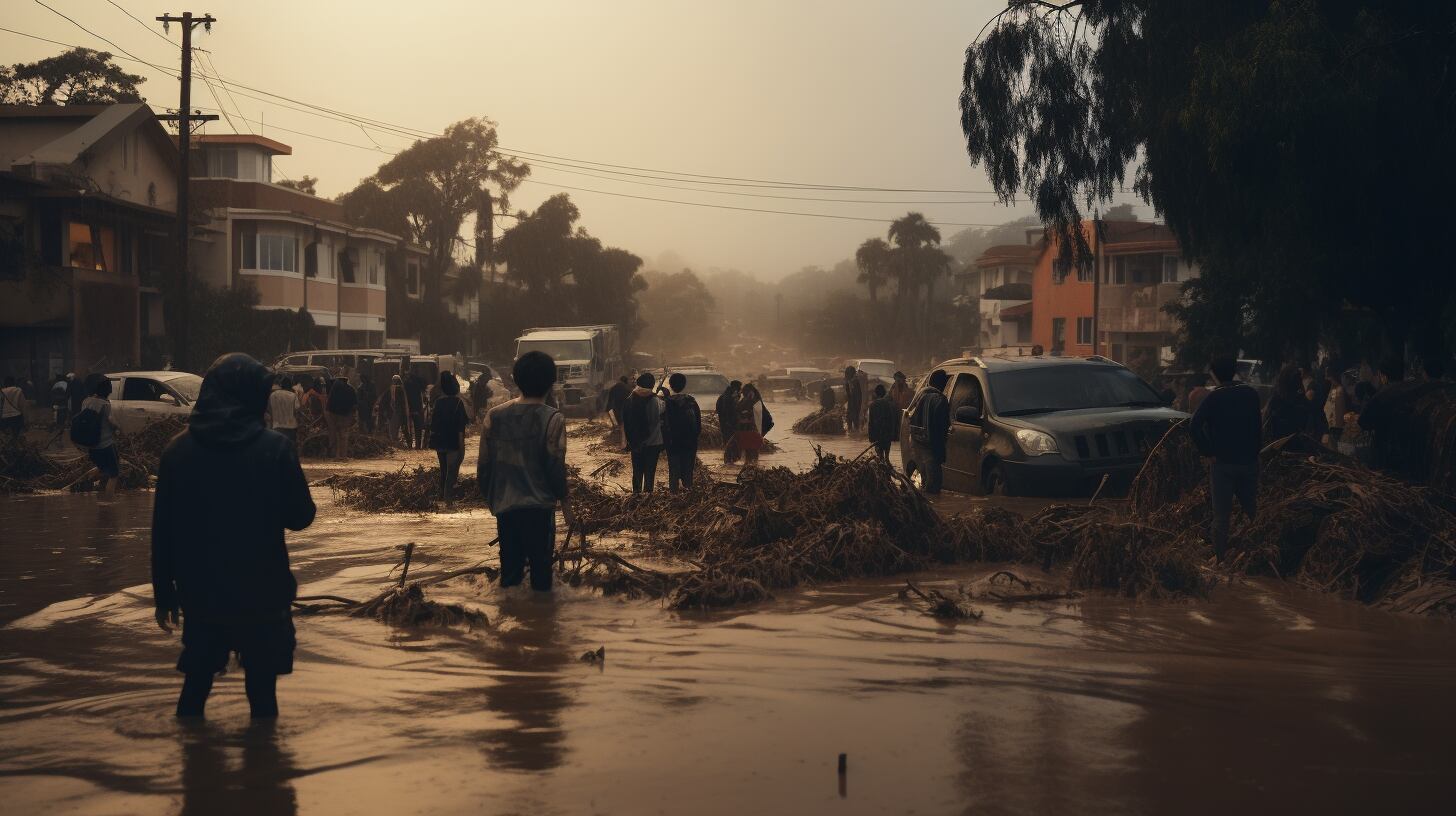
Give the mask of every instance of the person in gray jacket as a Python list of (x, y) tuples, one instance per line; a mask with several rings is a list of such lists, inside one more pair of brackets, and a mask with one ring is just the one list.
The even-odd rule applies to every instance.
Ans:
[(512, 375), (522, 395), (489, 411), (483, 424), (477, 471), (481, 494), (497, 519), (501, 566), (500, 583), (502, 587), (521, 585), (528, 565), (532, 590), (549, 591), (552, 587), (552, 569), (554, 557), (555, 508), (559, 502), (568, 530), (575, 525), (567, 488), (565, 420), (559, 411), (544, 402), (556, 379), (555, 360), (541, 352), (527, 352), (516, 361)]

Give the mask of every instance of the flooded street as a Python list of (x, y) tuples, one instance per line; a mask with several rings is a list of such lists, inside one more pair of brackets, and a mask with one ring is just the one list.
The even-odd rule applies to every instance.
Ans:
[[(110, 506), (82, 494), (4, 498), (5, 556), (0, 572), (0, 780), (10, 813), (259, 813), (1130, 813), (1431, 811), (1449, 785), (1456, 729), (1456, 628), (1445, 622), (1383, 613), (1275, 583), (1222, 586), (1209, 602), (1135, 602), (1095, 594), (1074, 602), (1004, 608), (987, 605), (981, 622), (942, 623), (895, 597), (903, 577), (816, 587), (721, 613), (681, 613), (562, 586), (545, 599), (464, 578), (431, 589), (431, 597), (476, 605), (491, 618), (486, 629), (409, 631), (339, 615), (299, 615), (296, 672), (280, 681), (281, 717), (275, 727), (249, 726), (239, 669), (220, 679), (204, 726), (183, 726), (173, 719), (178, 641), (154, 626), (148, 572), (151, 493), (124, 493)], [(369, 597), (384, 585), (407, 540), (420, 547), (412, 574), (420, 577), (495, 559), (493, 518), (483, 510), (434, 515), (370, 515), (340, 507), (327, 487), (314, 487), (319, 520), (288, 540), (301, 593)], [(787, 430), (807, 404), (773, 404), (781, 451), (762, 462), (804, 468), (817, 445), (853, 457), (864, 442), (795, 437)], [(992, 571), (982, 565), (917, 576), (928, 585), (953, 585)], [(434, 462), (428, 451), (353, 468)], [(575, 439), (571, 458), (586, 471), (596, 462)], [(605, 647), (605, 665), (585, 664), (582, 653)], [(969, 508), (976, 500), (948, 496), (943, 509)], [(311, 480), (339, 468), (310, 463)], [(838, 754), (847, 753), (848, 773), (835, 773)]]

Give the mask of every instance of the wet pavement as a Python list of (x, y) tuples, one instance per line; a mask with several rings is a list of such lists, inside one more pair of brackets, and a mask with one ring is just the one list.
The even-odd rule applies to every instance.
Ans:
[[(170, 715), (181, 677), (171, 670), (179, 644), (152, 623), (147, 554), (151, 494), (133, 492), (101, 506), (91, 496), (49, 495), (0, 499), (5, 531), (0, 583), (0, 781), (8, 813), (196, 813), (1063, 813), (1392, 812), (1444, 810), (1456, 735), (1456, 626), (1386, 613), (1264, 581), (1235, 584), (1203, 602), (1135, 602), (1107, 597), (1021, 608), (986, 607), (983, 621), (948, 624), (925, 616), (895, 596), (903, 578), (876, 579), (785, 593), (768, 603), (717, 613), (676, 613), (655, 603), (604, 598), (566, 587), (544, 598), (461, 579), (431, 590), (432, 597), (475, 604), (491, 617), (486, 629), (405, 631), (341, 616), (300, 616), (296, 672), (279, 683), (282, 717), (272, 729), (249, 725), (239, 669), (219, 680), (205, 726), (181, 726)], [(419, 576), (493, 559), (494, 522), (487, 512), (373, 516), (341, 508), (318, 486), (319, 521), (289, 541), (301, 593), (367, 597), (382, 587), (404, 541), (419, 543)], [(783, 451), (763, 463), (807, 466), (815, 445), (854, 456), (863, 442), (793, 438), (787, 429), (804, 407), (773, 405)], [(969, 581), (991, 569), (977, 565), (917, 577), (934, 586)], [(429, 451), (366, 467), (433, 462)], [(586, 665), (580, 654), (605, 646), (605, 665)], [(307, 469), (315, 479), (342, 466), (315, 462)], [(846, 776), (835, 773), (838, 754), (848, 754)], [(946, 510), (981, 500), (950, 498)]]

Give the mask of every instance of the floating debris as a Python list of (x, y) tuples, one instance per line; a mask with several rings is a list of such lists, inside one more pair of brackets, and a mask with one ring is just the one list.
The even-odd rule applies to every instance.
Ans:
[(845, 418), (845, 408), (840, 405), (826, 410), (822, 409), (809, 414), (795, 423), (792, 427), (793, 433), (808, 435), (844, 435), (846, 427)]
[(952, 596), (935, 589), (923, 590), (913, 582), (908, 581), (899, 594), (902, 599), (907, 600), (913, 596), (926, 604), (925, 613), (933, 617), (944, 619), (963, 619), (980, 620), (984, 614), (971, 607), (963, 589), (959, 591), (958, 596)]

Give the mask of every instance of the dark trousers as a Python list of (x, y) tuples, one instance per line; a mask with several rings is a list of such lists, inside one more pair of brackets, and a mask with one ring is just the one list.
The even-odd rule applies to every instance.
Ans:
[(447, 503), (453, 501), (453, 489), (458, 477), (460, 467), (463, 460), (463, 450), (436, 450), (440, 468), (440, 494), (441, 500)]
[(1233, 509), (1233, 502), (1236, 496), (1247, 517), (1254, 518), (1257, 509), (1258, 465), (1238, 465), (1214, 463), (1210, 469), (1210, 488), (1212, 503), (1211, 536), (1216, 555), (1221, 559), (1228, 547), (1229, 528)]
[(10, 435), (13, 440), (18, 440), (22, 433), (24, 428), (24, 415), (16, 415), (0, 420), (0, 430)]
[(426, 427), (425, 426), (422, 412), (411, 411), (409, 415), (410, 419), (410, 430), (406, 432), (405, 441), (407, 446), (423, 450)]
[(548, 591), (552, 588), (552, 576), (555, 524), (554, 509), (520, 509), (503, 513), (497, 517), (501, 563), (500, 586), (509, 587), (521, 584), (528, 564), (530, 572), (530, 584), (533, 590)]
[(660, 455), (663, 449), (661, 445), (653, 446), (638, 446), (631, 451), (633, 492), (653, 492), (656, 472)]
[(846, 420), (848, 430), (856, 430), (860, 427), (861, 403), (856, 400), (852, 400), (847, 403)]
[(889, 453), (892, 442), (875, 442), (874, 447), (876, 457), (882, 461), (888, 463), (889, 461)]
[(942, 467), (944, 456), (923, 445), (918, 445), (915, 459), (917, 466), (921, 469), (922, 479), (922, 491), (932, 495), (940, 493), (943, 485), (943, 472)]
[[(277, 717), (279, 712), (276, 695), (277, 674), (253, 670), (245, 670), (245, 691), (249, 703), (251, 717), (258, 719)], [(185, 675), (183, 688), (179, 697), (176, 712), (177, 717), (200, 717), (204, 715), (205, 705), (213, 685), (215, 675), (211, 673), (193, 673)]]
[(667, 450), (669, 485), (671, 491), (676, 492), (680, 487), (693, 488), (693, 473), (695, 468), (697, 451), (694, 447), (689, 449), (673, 450)]

